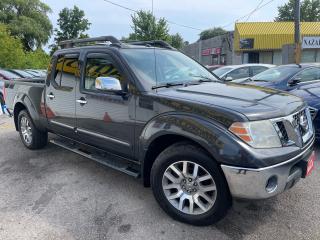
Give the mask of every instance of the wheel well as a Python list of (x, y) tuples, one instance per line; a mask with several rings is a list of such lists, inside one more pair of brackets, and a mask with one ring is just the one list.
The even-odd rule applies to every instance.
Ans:
[(158, 155), (167, 148), (172, 145), (178, 142), (186, 141), (191, 143), (192, 144), (201, 148), (209, 155), (210, 155), (207, 150), (202, 147), (201, 145), (194, 141), (186, 137), (177, 135), (169, 134), (167, 135), (161, 136), (155, 139), (149, 146), (146, 154), (144, 159), (143, 174), (143, 182), (145, 187), (150, 187), (150, 175), (151, 169)]
[(21, 111), (26, 109), (26, 107), (21, 103), (17, 103), (14, 108), (14, 121), (16, 130), (18, 131), (18, 118), (19, 114)]

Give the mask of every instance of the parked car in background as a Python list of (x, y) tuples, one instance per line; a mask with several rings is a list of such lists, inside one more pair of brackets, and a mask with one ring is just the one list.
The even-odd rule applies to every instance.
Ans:
[(232, 81), (237, 79), (248, 78), (256, 75), (262, 72), (271, 68), (275, 67), (275, 65), (267, 64), (243, 64), (241, 65), (231, 65), (223, 67), (217, 69), (212, 71), (212, 72), (222, 80), (227, 81)]
[(25, 70), (25, 71), (37, 77), (45, 77), (46, 75), (46, 71), (42, 70), (28, 69)]
[(288, 65), (284, 65), (273, 68), (259, 74), (251, 78), (244, 80), (240, 80), (237, 82), (265, 87), (287, 91), (298, 96), (303, 98), (307, 102), (311, 108), (311, 113), (314, 120), (316, 132), (316, 136), (319, 140), (320, 136), (320, 114), (317, 114), (320, 108), (320, 67), (315, 64), (303, 64), (299, 65), (293, 64)]
[(35, 77), (34, 75), (27, 72), (23, 70), (15, 69), (9, 69), (11, 70), (7, 70), (9, 71), (19, 76), (21, 77), (19, 78), (35, 78)]
[(209, 71), (213, 71), (224, 66), (225, 65), (207, 65), (206, 67)]
[(8, 80), (17, 79), (21, 77), (9, 71), (2, 69), (0, 69), (0, 100), (3, 104), (4, 100), (4, 80)]

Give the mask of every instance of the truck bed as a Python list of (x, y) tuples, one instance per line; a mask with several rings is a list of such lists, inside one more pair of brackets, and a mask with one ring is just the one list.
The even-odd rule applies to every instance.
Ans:
[(42, 93), (44, 89), (45, 83), (45, 78), (35, 78), (33, 79), (28, 79), (10, 80), (6, 80), (5, 83), (5, 99), (7, 107), (12, 110), (14, 106), (17, 97), (21, 97), (24, 95), (28, 96), (32, 96), (31, 102), (39, 104), (41, 99)]

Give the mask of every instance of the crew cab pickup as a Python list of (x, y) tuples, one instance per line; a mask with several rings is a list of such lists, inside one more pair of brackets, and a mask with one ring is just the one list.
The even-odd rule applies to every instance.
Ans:
[[(137, 42), (123, 43), (111, 36), (91, 39), (71, 40), (61, 43), (62, 49), (54, 53), (48, 71), (46, 82), (6, 82), (7, 102), (9, 109), (13, 110), (16, 129), (20, 134), (23, 144), (30, 149), (39, 149), (45, 147), (50, 133), (50, 142), (142, 180), (146, 187), (151, 186), (156, 199), (165, 212), (175, 219), (194, 225), (206, 225), (214, 223), (224, 217), (232, 203), (232, 198), (253, 199), (265, 199), (283, 192), (311, 173), (315, 157), (313, 149), (314, 137), (314, 130), (309, 110), (306, 104), (302, 99), (281, 91), (232, 83), (223, 83), (204, 67), (162, 41)], [(90, 46), (82, 46), (88, 42)], [(105, 44), (95, 44), (99, 41)]]

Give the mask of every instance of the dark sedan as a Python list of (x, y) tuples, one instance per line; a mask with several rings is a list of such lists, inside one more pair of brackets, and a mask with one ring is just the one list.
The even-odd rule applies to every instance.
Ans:
[(317, 138), (320, 139), (320, 113), (317, 114), (320, 108), (320, 67), (312, 64), (305, 64), (297, 65), (294, 64), (290, 65), (285, 65), (270, 69), (255, 76), (249, 79), (238, 81), (247, 84), (255, 85), (287, 91), (298, 96), (303, 98), (307, 102), (311, 108), (311, 114), (313, 115)]

